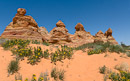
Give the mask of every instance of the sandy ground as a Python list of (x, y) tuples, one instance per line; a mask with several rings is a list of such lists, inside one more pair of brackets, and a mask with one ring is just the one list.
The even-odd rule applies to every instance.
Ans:
[[(125, 62), (129, 64), (130, 66), (130, 58), (125, 56), (126, 55), (113, 53), (105, 53), (96, 55), (87, 55), (87, 52), (82, 52), (81, 50), (79, 51), (75, 51), (73, 57), (73, 59), (69, 60), (64, 60), (63, 63), (59, 62), (55, 65), (51, 63), (52, 62), (48, 59), (42, 59), (41, 62), (38, 63), (38, 65), (33, 65), (27, 64), (27, 59), (20, 61), (20, 70), (18, 71), (22, 76), (24, 81), (26, 77), (27, 78), (31, 79), (32, 75), (35, 74), (37, 75), (37, 79), (42, 71), (43, 72), (49, 71), (47, 72), (50, 73), (52, 68), (55, 67), (57, 67), (59, 69), (64, 69), (66, 71), (65, 74), (65, 81), (103, 81), (103, 74), (100, 74), (99, 71), (99, 67), (105, 65), (113, 70), (114, 70), (115, 65), (119, 64), (123, 62)], [(8, 77), (7, 67), (10, 61), (14, 59), (14, 55), (13, 57), (11, 51), (5, 51), (1, 46), (0, 48), (0, 65), (1, 63), (0, 70), (0, 81), (15, 81), (15, 74), (11, 75)], [(53, 49), (51, 45), (51, 48), (47, 46), (40, 45), (38, 46), (42, 46), (42, 50), (49, 49), (52, 51), (56, 50), (56, 48)], [(36, 47), (36, 45), (32, 45), (30, 46)], [(103, 57), (106, 55), (104, 54), (107, 54), (107, 57)], [(50, 81), (53, 81), (51, 78)]]

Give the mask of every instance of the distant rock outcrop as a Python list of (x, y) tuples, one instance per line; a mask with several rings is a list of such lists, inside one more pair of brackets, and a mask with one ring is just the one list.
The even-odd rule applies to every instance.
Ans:
[(105, 33), (104, 35), (106, 36), (108, 42), (112, 43), (113, 44), (118, 44), (118, 43), (112, 35), (112, 29), (110, 27)]
[(112, 35), (112, 29), (110, 27), (105, 33), (105, 34), (100, 30), (96, 35), (95, 33), (95, 37), (94, 42), (109, 42), (113, 44), (118, 44), (118, 43), (114, 38)]
[(94, 37), (89, 33), (91, 32), (86, 32), (83, 25), (80, 23), (78, 23), (75, 27), (76, 30), (74, 35), (70, 37), (72, 37), (73, 44), (74, 43), (78, 45), (80, 44), (81, 46), (81, 44), (90, 43), (94, 42)]
[(49, 42), (52, 43), (66, 43), (71, 42), (71, 41), (68, 31), (65, 27), (64, 23), (60, 20), (60, 22), (59, 20), (56, 24), (56, 27), (55, 27), (51, 30), (49, 34), (51, 35)]
[(26, 10), (22, 8), (19, 8), (17, 11), (17, 13), (13, 19), (13, 23), (12, 21), (6, 28), (1, 36), (1, 37), (11, 39), (23, 39), (36, 40), (40, 40), (40, 41), (44, 40), (44, 39), (40, 33), (38, 33), (38, 27), (39, 29), (38, 25), (34, 19), (30, 16), (26, 16), (25, 13), (26, 15)]
[(98, 42), (107, 42), (107, 38), (105, 37), (103, 32), (100, 30), (99, 33), (98, 31), (96, 35), (95, 33), (95, 37), (94, 41), (95, 43)]
[(105, 33), (105, 35), (101, 30), (95, 34), (95, 36), (93, 36), (89, 33), (91, 32), (86, 32), (83, 25), (80, 23), (79, 23), (75, 26), (75, 30), (76, 30), (74, 35), (68, 33), (68, 30), (67, 30), (65, 25), (61, 20), (56, 23), (56, 27), (54, 27), (48, 34), (48, 32), (45, 27), (38, 27), (38, 25), (36, 21), (30, 16), (24, 15), (26, 14), (26, 10), (22, 8), (19, 8), (17, 11), (17, 12), (14, 18), (13, 17), (13, 21), (6, 27), (4, 31), (0, 37), (0, 38), (15, 39), (37, 40), (42, 41), (47, 41), (51, 43), (66, 44), (73, 46), (78, 46), (86, 43), (101, 42), (109, 42), (114, 44), (118, 44), (118, 43), (114, 38), (112, 35), (112, 33), (113, 33), (111, 28), (108, 29)]

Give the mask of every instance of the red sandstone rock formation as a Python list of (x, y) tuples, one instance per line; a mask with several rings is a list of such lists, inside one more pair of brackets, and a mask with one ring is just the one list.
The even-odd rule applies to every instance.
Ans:
[(119, 44), (117, 42), (112, 35), (112, 29), (110, 27), (105, 33), (105, 34), (101, 31), (98, 32), (95, 36), (94, 42), (109, 42), (113, 44)]
[(44, 40), (44, 37), (38, 32), (38, 28), (39, 28), (35, 20), (30, 16), (26, 16), (25, 13), (26, 15), (26, 10), (22, 8), (19, 8), (17, 11), (17, 13), (13, 19), (13, 23), (12, 21), (6, 28), (1, 36), (1, 37), (11, 39), (24, 39), (39, 40)]
[(49, 42), (52, 43), (66, 43), (71, 42), (71, 40), (69, 36), (68, 30), (66, 29), (64, 23), (62, 21), (58, 21), (56, 24), (56, 27), (55, 27), (51, 30), (49, 34), (51, 35)]
[(108, 42), (112, 43), (113, 44), (118, 44), (118, 43), (112, 35), (112, 29), (110, 27), (105, 33), (104, 35), (106, 36)]
[(100, 30), (99, 33), (98, 31), (96, 35), (95, 33), (95, 37), (94, 41), (95, 43), (98, 42), (107, 42), (107, 38), (105, 37), (103, 32)]
[(74, 35), (70, 36), (72, 37), (72, 42), (77, 45), (85, 44), (86, 43), (90, 43), (94, 42), (94, 38), (93, 37), (90, 33), (91, 32), (86, 32), (82, 24), (80, 23), (78, 23), (75, 27), (76, 30)]

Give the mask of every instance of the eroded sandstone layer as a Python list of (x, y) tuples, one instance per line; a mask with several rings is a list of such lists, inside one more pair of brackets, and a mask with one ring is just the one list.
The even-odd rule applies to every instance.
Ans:
[(118, 43), (114, 38), (112, 35), (112, 33), (113, 33), (111, 28), (109, 28), (104, 34), (101, 30), (94, 35), (96, 36), (91, 35), (90, 32), (85, 31), (84, 26), (80, 23), (78, 23), (75, 27), (75, 31), (76, 29), (74, 36), (73, 34), (69, 34), (67, 29), (66, 28), (65, 24), (61, 21), (61, 20), (56, 23), (56, 27), (54, 27), (48, 34), (48, 32), (45, 27), (38, 27), (38, 25), (34, 19), (30, 16), (24, 15), (26, 14), (26, 10), (22, 8), (19, 8), (17, 11), (17, 12), (14, 18), (13, 19), (13, 20), (5, 29), (2, 35), (1, 34), (1, 38), (16, 39), (27, 39), (32, 40), (47, 41), (51, 43), (64, 44), (68, 44), (72, 46), (78, 46), (86, 43), (101, 42), (110, 42), (114, 44), (118, 44)]
[(36, 40), (40, 40), (40, 41), (44, 40), (44, 38), (38, 31), (38, 27), (39, 29), (38, 25), (34, 19), (30, 16), (24, 15), (26, 14), (26, 10), (22, 8), (19, 8), (17, 11), (17, 12), (14, 18), (13, 19), (13, 20), (6, 28), (1, 36), (2, 38), (15, 39), (23, 39)]

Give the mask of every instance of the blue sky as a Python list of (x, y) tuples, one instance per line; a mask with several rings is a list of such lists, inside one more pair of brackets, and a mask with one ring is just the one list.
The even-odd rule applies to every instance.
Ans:
[(130, 0), (0, 0), (0, 33), (1, 35), (7, 25), (11, 22), (17, 11), (17, 8), (24, 8), (27, 10), (27, 14), (25, 15), (30, 15), (35, 19), (39, 26), (44, 26), (49, 31), (51, 31), (55, 26), (58, 21), (58, 20), (62, 20), (66, 26), (66, 27), (69, 31), (69, 33), (74, 34), (75, 30), (74, 28), (76, 24), (80, 22), (81, 23), (84, 25), (85, 30), (89, 32), (93, 35), (94, 35), (100, 30), (102, 30), (104, 32), (110, 27), (113, 31), (113, 35), (118, 42), (123, 42), (128, 45), (130, 45)]

